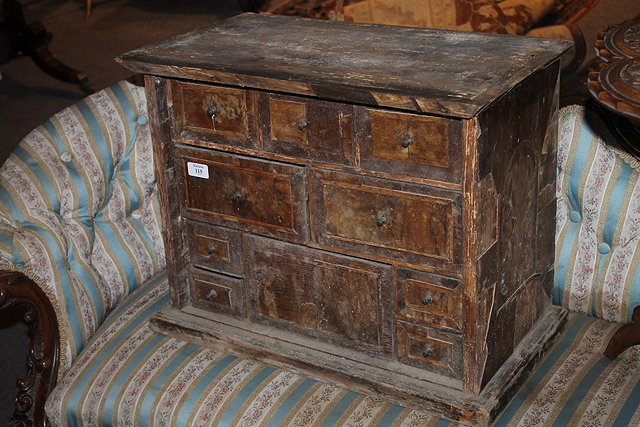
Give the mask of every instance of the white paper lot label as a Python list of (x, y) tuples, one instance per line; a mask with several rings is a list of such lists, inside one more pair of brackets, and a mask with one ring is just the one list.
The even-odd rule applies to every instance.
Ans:
[(191, 162), (187, 162), (188, 175), (201, 178), (208, 179), (209, 177), (208, 166), (203, 164)]

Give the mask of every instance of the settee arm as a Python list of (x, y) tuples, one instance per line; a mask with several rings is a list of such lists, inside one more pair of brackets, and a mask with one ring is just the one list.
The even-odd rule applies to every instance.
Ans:
[(33, 331), (29, 362), (30, 373), (19, 382), (20, 393), (16, 421), (29, 416), (35, 396), (42, 396), (67, 369), (112, 310), (132, 291), (165, 269), (164, 249), (160, 229), (160, 208), (153, 166), (153, 153), (149, 130), (144, 89), (123, 80), (98, 92), (59, 112), (24, 138), (0, 169), (0, 259), (2, 306), (19, 305), (25, 308), (25, 316)]
[(23, 319), (29, 330), (30, 340), (26, 363), (26, 375), (17, 380), (18, 393), (15, 402), (15, 409), (9, 425), (24, 425), (45, 426), (47, 422), (43, 409), (45, 402), (56, 382), (59, 363), (60, 345), (59, 329), (54, 308), (48, 297), (37, 284), (23, 273), (9, 270), (0, 270), (0, 314), (13, 307), (18, 307), (23, 315)]

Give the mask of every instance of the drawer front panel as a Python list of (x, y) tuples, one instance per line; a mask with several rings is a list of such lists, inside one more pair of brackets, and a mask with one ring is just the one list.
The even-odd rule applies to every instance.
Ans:
[(190, 269), (189, 274), (191, 284), (192, 305), (196, 307), (208, 310), (231, 314), (235, 316), (244, 317), (244, 311), (242, 281), (243, 280), (209, 272), (205, 272), (197, 269)]
[(189, 248), (189, 259), (195, 265), (205, 268), (220, 271), (227, 274), (238, 275), (242, 276), (243, 270), (241, 251), (241, 243), (240, 232), (210, 225), (194, 221), (187, 221), (186, 226), (187, 233), (186, 241)]
[(255, 126), (255, 108), (253, 104), (251, 92), (239, 89), (174, 81), (172, 87), (176, 125), (175, 138), (183, 142), (199, 144), (203, 141), (240, 146), (250, 148), (258, 148)]
[(451, 182), (460, 183), (462, 171), (461, 153), (462, 137), (462, 122), (458, 120), (362, 108), (358, 116), (358, 126), (361, 137), (359, 142), (362, 159), (362, 167), (382, 171)]
[(261, 112), (263, 118), (264, 151), (294, 156), (312, 160), (349, 165), (353, 165), (354, 161), (353, 144), (353, 106), (294, 97), (288, 97), (271, 94), (266, 94), (261, 97)]
[(431, 260), (434, 265), (451, 264), (459, 260), (460, 244), (460, 197), (458, 193), (419, 185), (412, 185), (352, 175), (313, 170), (312, 177), (314, 208), (314, 228), (318, 242), (322, 244), (372, 255), (392, 258), (402, 261), (427, 262)]
[(204, 220), (232, 228), (245, 230), (298, 242), (308, 242), (307, 208), (306, 203), (307, 197), (305, 173), (304, 168), (205, 150), (183, 149), (179, 150), (183, 157), (181, 163), (183, 171), (186, 206), (188, 212)]
[(438, 328), (448, 328), (461, 333), (463, 326), (463, 312), (462, 307), (463, 291), (461, 281), (439, 275), (398, 268), (398, 317), (413, 322), (427, 325)]
[(316, 250), (251, 236), (245, 236), (246, 264), (252, 266), (247, 273), (247, 280), (251, 285), (249, 303), (251, 312), (256, 319), (289, 330), (351, 347), (376, 351), (383, 349), (390, 352), (392, 280), (389, 266), (331, 254)]
[(444, 375), (462, 380), (463, 366), (463, 340), (461, 335), (445, 332), (435, 329), (424, 327), (402, 322), (397, 322), (396, 352), (399, 359), (402, 363), (422, 368)]

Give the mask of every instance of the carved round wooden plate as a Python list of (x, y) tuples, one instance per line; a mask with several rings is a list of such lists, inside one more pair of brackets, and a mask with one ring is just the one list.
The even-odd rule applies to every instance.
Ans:
[(588, 86), (592, 95), (605, 106), (627, 117), (640, 120), (640, 58), (620, 60), (606, 64), (597, 72), (593, 72), (589, 74), (589, 79)]
[(635, 121), (640, 120), (640, 21), (634, 21), (620, 24), (606, 32), (599, 34), (595, 45), (598, 57), (588, 76), (588, 87), (592, 96), (603, 105), (617, 113)]
[(634, 21), (621, 24), (613, 28), (604, 34), (602, 40), (605, 48), (615, 57), (624, 58), (629, 58), (640, 57), (640, 21)]

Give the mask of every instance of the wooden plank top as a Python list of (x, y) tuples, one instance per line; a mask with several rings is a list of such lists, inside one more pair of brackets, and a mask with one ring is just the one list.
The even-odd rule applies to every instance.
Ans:
[(328, 99), (406, 109), (433, 114), (470, 118), (532, 73), (546, 66), (573, 44), (567, 41), (503, 35), (341, 22), (246, 13), (165, 41), (129, 52), (115, 59), (133, 71), (160, 76), (191, 79), (294, 93)]

